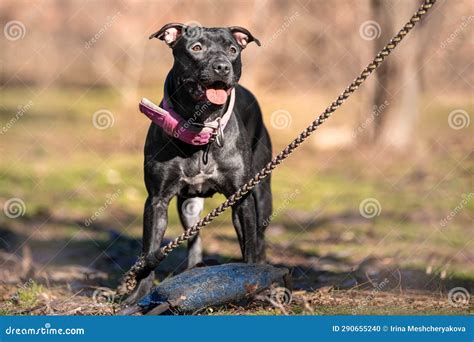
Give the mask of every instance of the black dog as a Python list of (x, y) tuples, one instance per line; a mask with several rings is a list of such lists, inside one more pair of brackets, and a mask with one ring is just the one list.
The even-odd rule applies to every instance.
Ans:
[[(150, 37), (165, 41), (172, 49), (175, 63), (168, 76), (165, 86), (165, 99), (168, 103), (162, 102), (161, 107), (168, 106), (186, 122), (180, 129), (202, 129), (208, 122), (221, 123), (227, 111), (229, 115), (225, 128), (219, 124), (208, 143), (194, 144), (178, 139), (179, 131), (172, 134), (153, 122), (149, 129), (145, 145), (144, 171), (148, 197), (145, 204), (143, 238), (143, 253), (150, 256), (159, 249), (167, 226), (167, 211), (170, 200), (177, 195), (180, 220), (186, 230), (198, 221), (204, 198), (219, 192), (228, 197), (253, 176), (271, 160), (271, 142), (263, 121), (259, 106), (255, 98), (249, 91), (238, 84), (241, 74), (241, 51), (251, 42), (260, 43), (249, 31), (241, 27), (219, 28), (192, 27), (174, 23), (166, 25)], [(270, 179), (267, 179), (233, 207), (232, 217), (244, 261), (251, 263), (263, 263), (265, 259), (264, 230), (272, 211)], [(201, 237), (196, 236), (188, 241), (188, 268), (202, 262)], [(128, 304), (135, 302), (151, 290), (154, 272), (141, 280), (137, 288), (127, 300)]]

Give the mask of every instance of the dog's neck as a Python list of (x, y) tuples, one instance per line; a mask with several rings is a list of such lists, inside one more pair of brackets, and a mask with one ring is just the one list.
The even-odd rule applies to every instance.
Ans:
[(169, 101), (170, 101), (172, 106), (176, 113), (186, 120), (192, 120), (197, 123), (203, 123), (215, 120), (219, 117), (222, 117), (226, 111), (228, 103), (222, 106), (215, 105), (208, 101), (204, 101), (196, 102), (192, 99), (190, 94), (184, 88), (178, 85), (175, 77), (173, 77), (173, 70), (171, 70), (167, 77), (165, 85), (165, 92), (167, 92)]

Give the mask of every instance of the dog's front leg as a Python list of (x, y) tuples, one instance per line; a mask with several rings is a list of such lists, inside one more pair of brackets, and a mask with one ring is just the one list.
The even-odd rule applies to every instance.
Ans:
[(244, 261), (248, 263), (257, 263), (257, 231), (256, 212), (255, 201), (252, 192), (239, 201), (232, 209), (232, 217), (234, 226), (237, 233)]
[[(167, 225), (168, 220), (167, 215), (168, 201), (156, 196), (149, 196), (146, 201), (144, 210), (143, 225), (143, 239), (142, 250), (146, 257), (150, 257), (156, 253), (160, 247)], [(154, 275), (153, 268), (148, 267), (140, 276), (141, 278), (134, 292), (126, 299), (125, 304), (129, 305), (137, 303), (143, 296), (149, 293), (153, 285)]]

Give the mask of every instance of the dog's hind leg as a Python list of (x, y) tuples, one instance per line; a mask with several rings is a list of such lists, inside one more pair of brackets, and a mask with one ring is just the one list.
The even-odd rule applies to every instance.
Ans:
[[(178, 195), (177, 206), (178, 204), (178, 211), (181, 223), (184, 229), (188, 229), (194, 225), (195, 223), (199, 221), (201, 212), (202, 212), (204, 205), (204, 199), (196, 197), (186, 199)], [(188, 240), (188, 268), (191, 268), (202, 262), (202, 252), (201, 239), (198, 232), (198, 234)]]

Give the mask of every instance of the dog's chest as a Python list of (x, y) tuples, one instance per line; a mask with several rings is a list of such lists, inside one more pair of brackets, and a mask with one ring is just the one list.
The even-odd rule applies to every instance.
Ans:
[(180, 182), (182, 186), (183, 191), (186, 195), (195, 196), (199, 195), (204, 197), (207, 194), (211, 192), (215, 192), (214, 185), (218, 176), (217, 165), (213, 164), (207, 165), (202, 165), (202, 163), (190, 163), (184, 167), (181, 167), (180, 174)]

